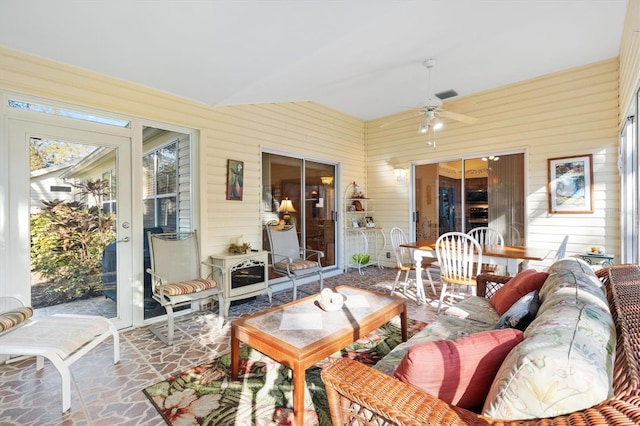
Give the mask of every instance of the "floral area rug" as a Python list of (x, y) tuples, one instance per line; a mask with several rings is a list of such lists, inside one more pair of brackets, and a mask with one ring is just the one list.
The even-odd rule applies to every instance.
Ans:
[[(195, 425), (290, 425), (293, 421), (292, 398), (292, 371), (286, 367), (246, 345), (241, 345), (239, 378), (235, 381), (229, 376), (231, 354), (224, 355), (206, 364), (192, 368), (143, 390), (167, 423), (174, 426)], [(348, 357), (372, 366), (401, 342), (400, 322), (397, 318), (312, 367), (306, 370), (305, 409), (305, 425), (332, 425), (324, 386), (320, 376), (322, 366), (342, 357)], [(425, 327), (427, 323), (409, 320), (409, 337)]]

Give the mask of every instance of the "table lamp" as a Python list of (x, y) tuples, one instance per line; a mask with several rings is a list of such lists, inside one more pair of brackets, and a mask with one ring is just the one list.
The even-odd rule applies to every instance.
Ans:
[(296, 211), (293, 205), (291, 200), (289, 200), (287, 196), (284, 200), (282, 200), (280, 205), (278, 209), (278, 213), (279, 212), (285, 213), (283, 215), (283, 219), (288, 225), (290, 222), (291, 217), (289, 213), (295, 213)]

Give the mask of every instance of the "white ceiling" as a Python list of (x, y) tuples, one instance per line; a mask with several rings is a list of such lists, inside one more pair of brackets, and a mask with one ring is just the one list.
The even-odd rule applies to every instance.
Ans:
[(437, 60), (432, 77), (433, 93), (453, 88), (462, 96), (617, 56), (628, 0), (331, 0), (198, 0), (181, 1), (157, 0), (0, 0), (0, 45), (217, 106), (222, 105), (298, 101), (313, 101), (366, 120), (400, 112), (423, 104), (427, 97), (427, 71), (421, 63), (430, 56)]

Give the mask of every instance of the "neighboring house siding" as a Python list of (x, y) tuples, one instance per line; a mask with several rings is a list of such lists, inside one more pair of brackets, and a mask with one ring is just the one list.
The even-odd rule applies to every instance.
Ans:
[[(617, 257), (619, 250), (619, 185), (616, 165), (618, 152), (618, 91), (618, 62), (616, 58), (608, 60), (487, 91), (464, 99), (474, 102), (475, 106), (455, 111), (477, 117), (479, 121), (473, 126), (445, 119), (445, 128), (437, 134), (437, 150), (427, 146), (425, 137), (418, 134), (419, 120), (404, 120), (392, 125), (380, 127), (384, 123), (414, 113), (409, 112), (368, 122), (368, 196), (375, 199), (376, 221), (387, 228), (393, 224), (408, 227), (409, 219), (408, 203), (409, 185), (397, 185), (393, 172), (394, 165), (400, 164), (407, 168), (409, 161), (445, 160), (525, 149), (526, 173), (525, 189), (527, 197), (528, 245), (555, 250), (565, 234), (569, 234), (568, 256), (583, 251), (594, 245), (605, 247)], [(591, 214), (548, 214), (547, 159), (592, 153), (595, 186), (594, 203), (595, 211)]]
[(68, 170), (69, 166), (62, 168), (56, 167), (52, 170), (43, 169), (33, 172), (30, 183), (30, 212), (33, 214), (41, 213), (41, 209), (44, 205), (41, 201), (51, 201), (55, 199), (66, 201), (72, 201), (74, 197), (74, 190), (71, 184), (58, 177), (63, 173)]

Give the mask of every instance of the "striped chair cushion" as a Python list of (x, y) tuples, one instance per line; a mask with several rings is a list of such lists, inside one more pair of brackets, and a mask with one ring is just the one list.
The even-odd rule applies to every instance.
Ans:
[(21, 323), (25, 321), (33, 315), (33, 309), (30, 307), (19, 307), (11, 310), (0, 314), (0, 332), (4, 331)]
[(199, 279), (193, 280), (174, 283), (158, 286), (158, 291), (162, 293), (170, 296), (183, 295), (210, 289), (217, 287), (217, 282), (213, 280)]
[[(296, 271), (314, 268), (319, 266), (317, 262), (309, 260), (301, 259), (297, 259), (289, 264), (289, 269), (292, 271)], [(287, 269), (287, 263), (283, 262), (276, 263), (276, 268), (283, 269)]]

